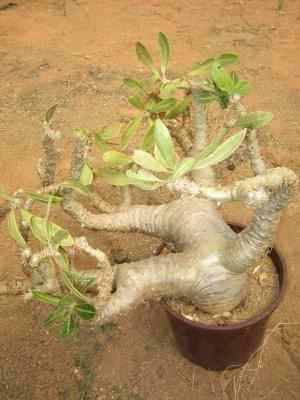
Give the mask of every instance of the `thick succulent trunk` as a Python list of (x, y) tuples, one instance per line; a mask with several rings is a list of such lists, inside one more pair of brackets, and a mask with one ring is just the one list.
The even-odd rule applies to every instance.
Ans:
[(178, 253), (165, 256), (152, 257), (147, 260), (116, 266), (115, 284), (116, 290), (111, 299), (100, 316), (101, 321), (107, 321), (146, 299), (150, 299), (165, 296), (185, 297), (197, 304), (202, 310), (212, 313), (218, 313), (230, 310), (239, 304), (246, 294), (246, 274), (233, 272), (228, 269), (223, 262), (224, 256), (224, 251), (236, 235), (226, 224), (217, 212), (213, 202), (204, 199), (192, 198), (187, 198), (160, 206), (141, 206), (133, 207), (126, 212), (109, 215), (95, 215), (88, 212), (77, 203), (73, 201), (65, 205), (67, 211), (77, 218), (81, 223), (90, 228), (106, 230), (137, 231), (153, 235), (175, 243)]

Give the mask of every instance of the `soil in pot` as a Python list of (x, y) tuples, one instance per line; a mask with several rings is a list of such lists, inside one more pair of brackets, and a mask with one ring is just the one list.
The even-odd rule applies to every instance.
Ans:
[(248, 292), (246, 297), (240, 305), (230, 312), (226, 312), (220, 315), (212, 315), (204, 312), (195, 305), (183, 298), (170, 299), (167, 303), (170, 308), (177, 313), (185, 318), (197, 323), (198, 322), (205, 324), (221, 326), (225, 326), (234, 324), (248, 320), (258, 315), (266, 309), (271, 304), (277, 299), (280, 288), (278, 274), (275, 266), (269, 257), (264, 257), (261, 261), (248, 272)]

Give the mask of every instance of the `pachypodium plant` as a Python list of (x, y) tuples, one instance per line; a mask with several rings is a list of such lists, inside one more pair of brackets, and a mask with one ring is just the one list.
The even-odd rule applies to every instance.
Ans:
[[(227, 70), (239, 61), (235, 54), (223, 54), (194, 65), (191, 71), (179, 78), (171, 78), (168, 73), (170, 46), (165, 34), (159, 33), (160, 66), (157, 68), (148, 50), (139, 42), (136, 46), (137, 58), (151, 72), (145, 80), (125, 79), (124, 84), (130, 92), (128, 100), (137, 113), (126, 123), (115, 122), (99, 130), (79, 129), (75, 131), (75, 141), (70, 161), (70, 175), (61, 182), (56, 182), (56, 169), (59, 159), (58, 142), (61, 134), (51, 127), (56, 106), (49, 109), (45, 117), (42, 141), (43, 155), (37, 167), (42, 187), (36, 191), (19, 190), (11, 195), (1, 189), (0, 195), (3, 199), (0, 216), (7, 216), (8, 230), (18, 247), (24, 272), (28, 279), (14, 283), (1, 281), (0, 294), (25, 293), (26, 297), (50, 304), (54, 307), (46, 322), (61, 324), (61, 335), (68, 335), (77, 329), (80, 319), (94, 319), (103, 324), (111, 321), (145, 300), (168, 298), (186, 298), (204, 311), (213, 314), (229, 312), (242, 302), (247, 293), (247, 270), (270, 249), (281, 212), (296, 191), (297, 177), (292, 171), (284, 167), (268, 169), (261, 156), (256, 133), (273, 119), (269, 112), (248, 112), (242, 102), (243, 98), (250, 90), (248, 82), (239, 78), (235, 71)], [(85, 237), (73, 237), (67, 228), (53, 222), (51, 215), (53, 208), (59, 206), (84, 228), (105, 231), (140, 232), (158, 237), (174, 244), (175, 251), (139, 261), (113, 265), (102, 251), (89, 245)], [(242, 146), (246, 152), (255, 176), (225, 186), (216, 182), (212, 167), (231, 157)], [(219, 204), (238, 200), (255, 210), (251, 223), (239, 234), (234, 233), (218, 212)], [(177, 198), (165, 204), (152, 206), (132, 204), (131, 187), (147, 191), (165, 187), (177, 194)], [(100, 180), (120, 189), (123, 199), (119, 205), (111, 204), (103, 199), (96, 185)], [(84, 252), (96, 259), (97, 267), (81, 272), (74, 264), (75, 252)], [(220, 127), (212, 127), (208, 136), (207, 113), (210, 108), (215, 113), (218, 107), (222, 115)], [(99, 150), (98, 162), (88, 156), (93, 146)]]

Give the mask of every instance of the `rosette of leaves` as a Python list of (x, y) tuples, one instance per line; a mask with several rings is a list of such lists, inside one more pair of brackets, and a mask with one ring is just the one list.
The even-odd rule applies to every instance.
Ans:
[(231, 72), (226, 71), (225, 67), (235, 64), (239, 62), (238, 56), (231, 53), (225, 53), (218, 57), (212, 58), (200, 63), (196, 63), (189, 75), (192, 78), (196, 78), (201, 89), (197, 93), (197, 97), (198, 101), (204, 104), (208, 104), (217, 101), (222, 108), (227, 108), (231, 97), (235, 95), (244, 96), (248, 94), (250, 90), (250, 85), (246, 80), (242, 80), (238, 77), (237, 73), (233, 71)]

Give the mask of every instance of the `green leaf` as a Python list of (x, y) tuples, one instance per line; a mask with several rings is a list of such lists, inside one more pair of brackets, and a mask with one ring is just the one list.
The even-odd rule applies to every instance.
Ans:
[(249, 82), (245, 81), (246, 80), (241, 80), (236, 83), (234, 89), (234, 93), (238, 94), (242, 96), (243, 96), (247, 95), (250, 91), (250, 86)]
[(258, 111), (256, 112), (251, 112), (241, 116), (238, 120), (235, 125), (237, 127), (250, 129), (254, 129), (262, 127), (268, 124), (272, 121), (274, 115), (270, 112), (266, 112)]
[(210, 91), (204, 90), (199, 90), (195, 91), (193, 95), (194, 95), (195, 101), (202, 104), (207, 104), (217, 100), (217, 96), (216, 93)]
[(164, 33), (160, 32), (158, 37), (160, 50), (161, 68), (162, 75), (165, 76), (166, 71), (170, 56), (170, 46), (167, 38)]
[(103, 168), (102, 169), (98, 169), (97, 174), (100, 177), (106, 182), (114, 186), (127, 186), (132, 183), (125, 173), (116, 170)]
[(28, 211), (27, 210), (22, 208), (21, 210), (20, 208), (20, 213), (22, 221), (28, 224), (29, 225), (30, 225), (31, 219), (33, 215), (34, 214), (32, 214)]
[(72, 281), (72, 275), (66, 270), (62, 270), (61, 273), (62, 278), (63, 282), (68, 289), (69, 289), (70, 293), (79, 299), (84, 302), (88, 302), (89, 300), (89, 298), (87, 297), (77, 289), (74, 285)]
[(216, 148), (211, 154), (204, 158), (201, 157), (194, 165), (193, 169), (199, 169), (208, 167), (214, 165), (223, 161), (232, 155), (241, 144), (245, 137), (247, 131), (243, 130), (233, 135), (223, 143)]
[(113, 125), (107, 126), (103, 128), (99, 131), (94, 132), (94, 133), (96, 140), (99, 139), (102, 141), (106, 141), (116, 137), (119, 136), (120, 132), (120, 123), (114, 123)]
[(37, 240), (44, 244), (52, 243), (53, 238), (56, 236), (56, 241), (58, 232), (64, 232), (59, 235), (64, 236), (60, 242), (59, 245), (63, 247), (68, 247), (74, 245), (74, 241), (69, 232), (63, 229), (54, 223), (48, 222), (43, 218), (38, 217), (33, 215), (30, 220), (30, 226), (32, 233)]
[(144, 170), (140, 170), (137, 172), (135, 172), (131, 170), (127, 170), (126, 173), (127, 176), (134, 181), (135, 180), (140, 180), (147, 183), (149, 182), (150, 183), (162, 182), (164, 181), (160, 179), (148, 171)]
[(84, 186), (88, 186), (92, 184), (93, 180), (93, 172), (92, 170), (86, 162), (85, 162), (82, 168), (79, 180), (80, 184)]
[(68, 232), (64, 230), (58, 230), (54, 235), (51, 241), (53, 245), (61, 245), (61, 243), (68, 238)]
[(139, 81), (135, 80), (128, 78), (127, 78), (123, 80), (123, 82), (127, 87), (140, 93), (144, 93), (144, 91), (143, 87)]
[(60, 333), (60, 334), (62, 337), (66, 337), (71, 335), (78, 329), (78, 325), (76, 322), (75, 317), (71, 314), (69, 315), (68, 315), (66, 319), (63, 323)]
[(84, 304), (77, 304), (75, 308), (75, 310), (80, 317), (81, 318), (85, 320), (90, 320), (94, 318), (96, 314), (96, 309), (93, 305), (86, 303), (82, 303)]
[(57, 306), (60, 302), (61, 298), (57, 296), (52, 295), (47, 293), (36, 290), (32, 290), (32, 295), (33, 299), (37, 300), (43, 303), (52, 305)]
[(175, 97), (176, 95), (176, 93), (181, 81), (180, 79), (175, 79), (175, 80), (161, 84), (160, 89), (160, 95), (159, 93), (160, 98), (166, 98)]
[(145, 169), (157, 172), (167, 172), (167, 169), (158, 161), (150, 154), (144, 151), (140, 150), (135, 150), (134, 153), (133, 157), (133, 161), (140, 166)]
[(213, 80), (219, 89), (229, 94), (229, 95), (233, 93), (235, 84), (234, 83), (231, 76), (224, 70), (220, 64), (216, 63), (212, 65), (212, 72), (211, 72)]
[(20, 231), (17, 223), (15, 213), (12, 209), (8, 215), (8, 232), (9, 234), (16, 242), (21, 248), (27, 248), (27, 244)]
[(185, 158), (181, 160), (180, 161), (176, 167), (173, 176), (172, 174), (172, 179), (175, 180), (184, 175), (192, 170), (194, 165), (196, 161), (194, 158)]
[(140, 110), (144, 110), (145, 106), (145, 104), (143, 100), (140, 96), (134, 95), (136, 96), (130, 96), (128, 99), (128, 101), (131, 105)]
[(154, 65), (153, 60), (150, 54), (143, 44), (139, 42), (137, 42), (136, 45), (136, 53), (139, 60), (146, 66), (156, 75), (158, 74), (158, 72)]
[(205, 61), (201, 63), (197, 63), (193, 66), (192, 70), (189, 74), (189, 75), (194, 76), (202, 76), (203, 74), (208, 72), (208, 71), (215, 61), (215, 59), (214, 58), (210, 58)]
[(59, 104), (55, 104), (55, 105), (48, 109), (45, 115), (45, 120), (48, 124), (50, 122), (53, 117), (54, 114), (58, 105)]
[(222, 66), (224, 66), (223, 67), (231, 64), (235, 64), (239, 62), (239, 58), (236, 54), (230, 53), (225, 53), (218, 57), (217, 56), (216, 62)]
[(151, 121), (151, 124), (143, 140), (142, 147), (143, 150), (145, 151), (150, 150), (153, 148), (154, 142), (154, 125)]
[[(55, 261), (60, 268), (64, 270), (69, 270), (70, 267), (69, 260), (67, 253), (61, 249), (59, 249), (59, 252), (60, 254), (54, 257)], [(53, 240), (55, 238), (54, 236)]]
[(80, 183), (80, 182), (72, 180), (61, 183), (61, 186), (69, 188), (81, 194), (81, 195), (88, 196), (90, 192), (90, 190), (89, 186), (85, 186)]
[(113, 151), (109, 151), (103, 154), (103, 161), (108, 164), (109, 164), (110, 167), (122, 167), (127, 165), (131, 163), (132, 161), (131, 157), (130, 157), (124, 153), (118, 151), (112, 150)]
[(63, 199), (61, 196), (57, 196), (48, 194), (32, 192), (27, 192), (26, 194), (32, 199), (35, 201), (42, 202), (40, 203), (48, 204), (50, 201), (51, 203), (52, 204), (56, 204), (61, 203)]
[(186, 97), (182, 100), (177, 102), (177, 103), (171, 110), (167, 112), (166, 117), (167, 119), (171, 119), (175, 118), (179, 115), (185, 112), (191, 103), (192, 100), (190, 96)]
[(132, 119), (127, 126), (121, 138), (121, 149), (124, 150), (127, 148), (130, 141), (135, 134), (141, 123), (144, 117), (140, 116)]
[(153, 113), (157, 113), (166, 112), (170, 111), (176, 104), (176, 99), (172, 98), (168, 98), (170, 99), (164, 99), (155, 104), (148, 106), (147, 104), (147, 110)]
[(168, 129), (163, 122), (159, 119), (157, 119), (154, 124), (154, 136), (155, 142), (157, 146), (162, 157), (167, 165), (172, 168), (175, 166), (176, 160), (176, 156), (174, 147), (173, 142)]
[(53, 324), (55, 322), (62, 321), (65, 319), (67, 311), (65, 306), (58, 305), (53, 312), (50, 313), (47, 318), (44, 322), (44, 326), (48, 327), (49, 326)]
[(228, 131), (228, 128), (221, 128), (218, 133), (214, 138), (210, 144), (205, 147), (197, 158), (198, 161), (205, 158), (218, 148), (217, 147), (221, 144), (221, 143), (225, 135)]

